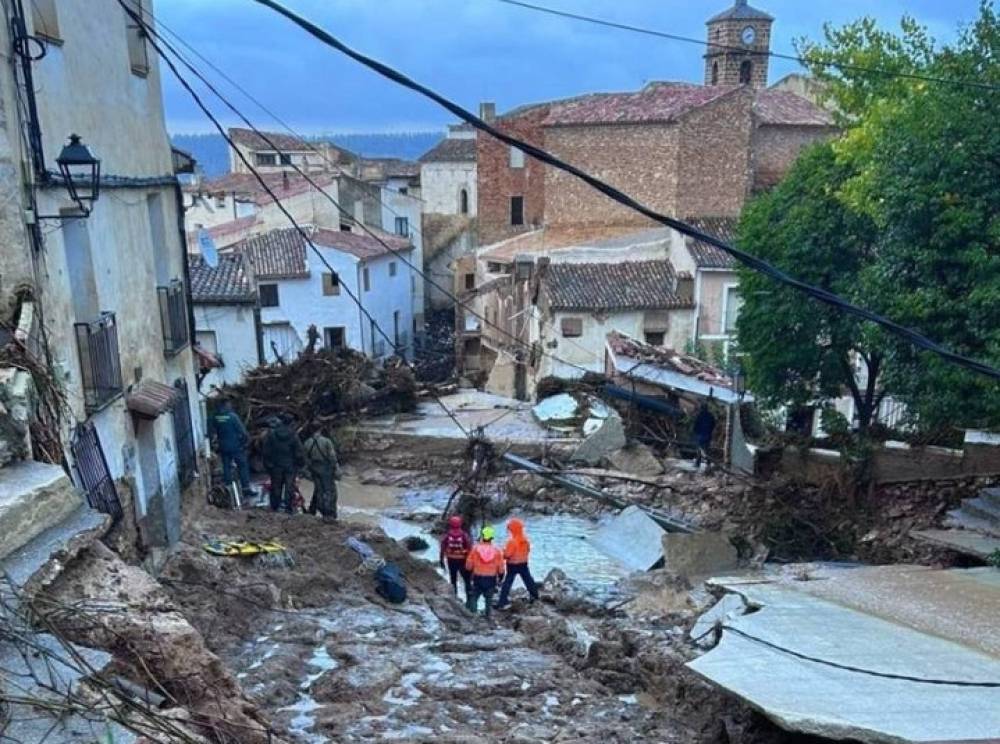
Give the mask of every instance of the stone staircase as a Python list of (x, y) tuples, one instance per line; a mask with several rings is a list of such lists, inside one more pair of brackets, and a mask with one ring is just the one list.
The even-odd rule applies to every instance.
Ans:
[(964, 499), (960, 508), (949, 512), (944, 526), (960, 529), (971, 530), (986, 535), (1000, 538), (1000, 487), (983, 488), (977, 497)]
[(1000, 550), (1000, 485), (982, 489), (976, 497), (964, 499), (959, 508), (948, 512), (942, 529), (917, 531), (911, 534), (918, 539), (983, 560), (988, 559)]

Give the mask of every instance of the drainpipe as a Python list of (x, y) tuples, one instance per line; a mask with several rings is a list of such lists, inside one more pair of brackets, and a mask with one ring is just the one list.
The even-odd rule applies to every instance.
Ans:
[[(358, 307), (359, 321), (360, 349), (363, 355), (365, 353), (364, 332), (364, 317), (362, 309), (363, 306), (362, 261), (359, 260), (356, 266), (357, 293), (359, 298)], [(372, 339), (372, 356), (374, 359), (374, 336)]]

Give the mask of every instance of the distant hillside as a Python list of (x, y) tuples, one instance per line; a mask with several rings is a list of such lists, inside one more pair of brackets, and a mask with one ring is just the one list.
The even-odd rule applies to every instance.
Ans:
[[(367, 157), (395, 157), (413, 160), (431, 148), (443, 135), (439, 132), (408, 132), (395, 134), (378, 133), (362, 134), (339, 134), (317, 137), (316, 139), (330, 140), (342, 147)], [(216, 177), (229, 171), (229, 157), (227, 144), (221, 136), (216, 134), (174, 134), (171, 138), (174, 145), (189, 152), (195, 157), (206, 176)]]

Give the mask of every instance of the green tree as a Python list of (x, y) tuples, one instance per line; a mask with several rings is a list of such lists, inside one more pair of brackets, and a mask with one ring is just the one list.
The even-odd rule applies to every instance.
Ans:
[[(775, 191), (760, 198), (746, 210), (740, 233), (741, 246), (794, 274), (917, 330), (962, 354), (1000, 366), (1000, 127), (1000, 91), (982, 86), (1000, 86), (1000, 26), (991, 2), (983, 2), (978, 20), (963, 32), (955, 45), (937, 50), (923, 29), (905, 18), (899, 36), (882, 31), (869, 18), (826, 33), (825, 44), (800, 45), (842, 115), (843, 136), (804, 155)], [(778, 286), (759, 276), (743, 278), (744, 307), (739, 325), (740, 347), (747, 354), (752, 386), (771, 402), (818, 402), (848, 390), (854, 398), (863, 430), (886, 390), (905, 402), (919, 427), (1000, 426), (1000, 389), (995, 380), (968, 371)], [(952, 84), (864, 72), (861, 66), (980, 85)], [(859, 362), (862, 373), (856, 377), (847, 371), (851, 359)], [(848, 66), (837, 69), (824, 64), (832, 59)]]

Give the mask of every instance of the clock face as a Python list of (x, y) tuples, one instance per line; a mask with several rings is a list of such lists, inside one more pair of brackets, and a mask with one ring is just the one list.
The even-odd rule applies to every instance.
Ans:
[(742, 30), (741, 37), (743, 43), (748, 45), (753, 44), (756, 39), (756, 32), (754, 28), (750, 26), (748, 26)]

